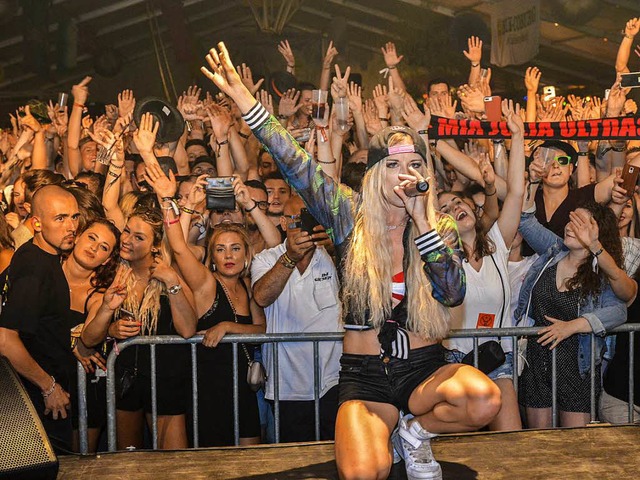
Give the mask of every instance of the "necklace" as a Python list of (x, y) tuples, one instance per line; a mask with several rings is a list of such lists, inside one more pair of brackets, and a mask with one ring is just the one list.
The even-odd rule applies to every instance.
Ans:
[(232, 299), (236, 301), (239, 301), (239, 297), (237, 293), (237, 287), (234, 291), (233, 295), (231, 294), (230, 287), (227, 285), (225, 283), (218, 275), (217, 278), (230, 301), (230, 303)]
[(406, 226), (407, 222), (406, 218), (405, 220), (398, 224), (394, 225), (387, 225), (386, 227), (388, 231), (396, 230), (397, 228), (401, 227)]

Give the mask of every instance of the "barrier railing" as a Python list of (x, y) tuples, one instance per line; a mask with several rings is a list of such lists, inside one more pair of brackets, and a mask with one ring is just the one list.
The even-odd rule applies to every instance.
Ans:
[[(242, 342), (256, 344), (269, 343), (273, 344), (273, 362), (275, 441), (279, 442), (280, 419), (279, 412), (279, 362), (278, 347), (279, 343), (298, 342), (313, 342), (315, 432), (316, 440), (320, 440), (320, 429), (319, 414), (320, 406), (319, 383), (319, 342), (334, 341), (342, 341), (343, 332), (297, 334), (292, 333), (272, 334), (238, 334), (226, 335), (219, 343), (231, 343), (233, 355), (233, 420), (235, 445), (239, 445), (238, 362), (238, 343)], [(198, 379), (196, 349), (203, 339), (202, 334), (187, 339), (177, 336), (156, 336), (134, 337), (118, 343), (118, 352), (135, 345), (150, 345), (151, 367), (152, 423), (151, 428), (153, 449), (157, 449), (157, 420), (156, 345), (168, 345), (191, 344), (191, 356), (193, 423), (193, 446), (198, 448)], [(541, 327), (516, 327), (512, 328), (452, 330), (447, 338), (473, 338), (474, 364), (478, 365), (478, 354), (479, 338), (492, 337), (510, 337), (513, 343), (514, 372), (518, 372), (518, 368), (520, 360), (518, 338), (538, 336)], [(115, 364), (118, 354), (114, 348), (107, 360), (107, 434), (109, 451), (116, 451), (116, 417)], [(626, 324), (611, 330), (608, 335), (629, 332), (629, 397), (628, 408), (629, 422), (633, 422), (634, 388), (634, 355), (635, 333), (640, 331), (640, 324)], [(81, 453), (88, 453), (86, 395), (86, 375), (81, 365), (78, 363), (79, 413), (79, 444)], [(590, 378), (591, 422), (596, 422), (596, 389), (600, 379), (596, 382), (595, 359), (596, 346), (595, 335), (591, 332), (591, 359)], [(552, 422), (554, 429), (558, 424), (557, 391), (557, 370), (556, 349), (551, 351), (552, 365)], [(514, 390), (518, 391), (518, 375), (513, 375)]]

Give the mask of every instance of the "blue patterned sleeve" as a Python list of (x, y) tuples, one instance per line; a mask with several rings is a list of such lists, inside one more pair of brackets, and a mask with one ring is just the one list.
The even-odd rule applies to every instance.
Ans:
[(466, 291), (466, 279), (462, 263), (462, 248), (454, 218), (447, 215), (440, 214), (438, 219), (436, 228), (416, 238), (415, 242), (424, 263), (424, 270), (432, 285), (433, 297), (443, 305), (452, 307), (459, 305), (463, 302)]
[(285, 179), (298, 193), (313, 216), (324, 226), (336, 245), (342, 244), (346, 239), (353, 228), (354, 223), (352, 210), (353, 196), (353, 191), (345, 185), (334, 181), (331, 177), (325, 174), (320, 165), (315, 161), (311, 157), (276, 119), (266, 111), (260, 103), (256, 103), (243, 117), (255, 135), (271, 155)]

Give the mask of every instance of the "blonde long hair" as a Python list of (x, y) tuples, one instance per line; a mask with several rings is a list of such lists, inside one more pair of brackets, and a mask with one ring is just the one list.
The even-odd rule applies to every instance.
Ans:
[[(160, 296), (167, 291), (164, 283), (156, 279), (150, 279), (143, 293), (142, 302), (137, 296), (135, 292), (135, 286), (136, 280), (133, 275), (129, 275), (126, 286), (127, 290), (127, 295), (123, 303), (122, 307), (128, 310), (134, 314), (134, 318), (142, 323), (141, 330), (141, 335), (155, 335), (157, 330), (157, 325), (160, 308)], [(164, 235), (162, 214), (156, 209), (138, 208), (132, 213), (131, 217), (138, 217), (152, 227), (153, 233), (153, 246), (158, 248), (158, 253), (153, 256), (160, 256), (163, 263), (171, 264), (171, 253)], [(128, 265), (127, 261), (122, 262)]]
[[(379, 329), (390, 316), (392, 311), (392, 258), (392, 249), (389, 243), (386, 219), (390, 204), (384, 194), (385, 164), (383, 159), (371, 168), (364, 176), (360, 201), (355, 214), (355, 224), (344, 266), (343, 291), (344, 312), (351, 314), (356, 324), (366, 324), (369, 320), (375, 329)], [(425, 339), (439, 340), (445, 337), (449, 329), (450, 310), (433, 298), (432, 287), (423, 270), (424, 263), (421, 259), (418, 249), (414, 246), (414, 240), (418, 235), (417, 229), (412, 222), (409, 226), (409, 242), (411, 246), (405, 254), (408, 265), (405, 274), (406, 293), (408, 297), (407, 314), (407, 329)], [(412, 144), (411, 138), (407, 135), (398, 133), (389, 138), (389, 146), (396, 144)], [(425, 212), (429, 200), (429, 196), (424, 196)], [(421, 173), (426, 174), (427, 169), (426, 165)], [(443, 216), (438, 220), (446, 220)]]

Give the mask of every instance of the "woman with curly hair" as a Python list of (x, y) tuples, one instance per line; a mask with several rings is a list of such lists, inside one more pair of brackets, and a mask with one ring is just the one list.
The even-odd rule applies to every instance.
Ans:
[[(62, 268), (68, 283), (71, 302), (70, 325), (75, 325), (71, 331), (71, 345), (75, 356), (82, 363), (87, 374), (95, 374), (95, 381), (87, 381), (87, 395), (89, 452), (95, 452), (100, 432), (106, 421), (105, 400), (106, 387), (104, 374), (106, 369), (105, 360), (107, 353), (103, 344), (95, 349), (87, 349), (78, 339), (84, 326), (85, 320), (90, 309), (101, 303), (104, 292), (114, 279), (119, 257), (118, 244), (120, 233), (112, 223), (105, 219), (97, 219), (84, 228), (83, 232), (76, 238), (74, 248), (64, 261)], [(74, 423), (74, 429), (77, 429), (77, 411), (73, 411), (72, 419)], [(79, 405), (74, 398), (72, 405)], [(77, 388), (71, 390), (76, 393)]]
[[(81, 337), (85, 345), (92, 347), (103, 341), (108, 336), (120, 340), (139, 335), (182, 335), (185, 339), (194, 335), (196, 324), (192, 304), (193, 298), (190, 290), (170, 265), (170, 254), (163, 246), (163, 216), (159, 209), (139, 208), (129, 217), (120, 238), (120, 259), (125, 266), (104, 294), (101, 302), (91, 310)], [(184, 345), (161, 345), (156, 348), (157, 372), (158, 449), (187, 448), (185, 417), (190, 386), (188, 371), (188, 348)], [(116, 365), (116, 378), (121, 379), (127, 370), (136, 372), (130, 388), (120, 390), (117, 405), (117, 442), (120, 449), (133, 445), (139, 448), (143, 446), (143, 421), (151, 422), (151, 368), (149, 346), (133, 346), (122, 352)]]
[[(283, 175), (304, 201), (310, 212), (333, 236), (337, 254), (342, 258), (343, 302), (345, 329), (340, 377), (339, 407), (336, 424), (335, 447), (338, 471), (341, 478), (388, 478), (395, 452), (404, 458), (409, 479), (441, 479), (441, 469), (431, 453), (430, 440), (436, 433), (475, 430), (489, 423), (500, 409), (500, 391), (484, 374), (470, 366), (446, 363), (440, 342), (449, 330), (449, 308), (462, 302), (465, 291), (465, 280), (456, 226), (450, 217), (436, 212), (433, 179), (427, 195), (412, 195), (411, 190), (429, 181), (427, 145), (417, 130), (426, 133), (430, 115), (421, 113), (413, 103), (405, 103), (405, 113), (412, 127), (389, 127), (374, 135), (369, 146), (367, 168), (357, 205), (351, 189), (334, 181), (242, 85), (224, 44), (220, 44), (207, 55), (208, 68), (202, 67), (202, 72), (236, 103), (254, 134), (269, 150)], [(279, 261), (285, 268), (295, 268), (295, 262), (284, 254)], [(309, 236), (302, 236), (300, 242), (310, 242)]]
[[(516, 318), (524, 320), (524, 324), (544, 327), (537, 341), (529, 340), (526, 355), (527, 364), (520, 382), (520, 401), (526, 408), (529, 428), (547, 428), (552, 426), (551, 350), (556, 348), (557, 368), (557, 401), (561, 426), (582, 426), (590, 422), (590, 369), (591, 353), (589, 332), (597, 334), (595, 379), (600, 379), (600, 364), (606, 331), (625, 322), (627, 314), (625, 302), (634, 298), (638, 285), (622, 271), (622, 247), (615, 215), (608, 207), (592, 202), (572, 211), (562, 239), (541, 226), (532, 213), (522, 213), (520, 231), (523, 237), (540, 256), (532, 265), (526, 276), (521, 289)], [(524, 207), (526, 212), (533, 205), (529, 200)]]

